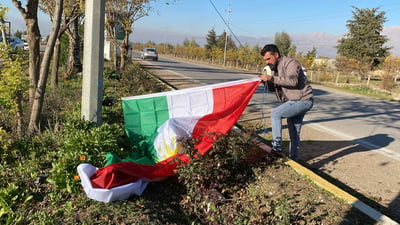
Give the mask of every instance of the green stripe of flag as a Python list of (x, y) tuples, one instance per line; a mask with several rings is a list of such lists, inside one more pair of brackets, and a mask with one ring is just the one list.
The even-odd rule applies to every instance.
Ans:
[(155, 164), (156, 155), (154, 147), (152, 144), (157, 134), (157, 129), (169, 119), (167, 96), (159, 96), (156, 97), (123, 100), (122, 105), (124, 114), (125, 130), (131, 145), (139, 149), (141, 153), (135, 153), (123, 160), (119, 159), (112, 154), (108, 154), (106, 165), (118, 162), (131, 161), (147, 164)]

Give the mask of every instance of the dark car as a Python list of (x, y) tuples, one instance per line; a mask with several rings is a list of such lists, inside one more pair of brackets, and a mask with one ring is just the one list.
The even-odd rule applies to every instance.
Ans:
[(148, 59), (152, 59), (154, 61), (158, 61), (158, 53), (156, 49), (157, 48), (144, 48), (142, 51), (141, 56), (140, 58), (144, 60)]

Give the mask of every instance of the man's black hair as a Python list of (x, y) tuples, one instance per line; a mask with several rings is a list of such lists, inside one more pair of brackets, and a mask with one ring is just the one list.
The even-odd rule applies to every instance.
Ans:
[(268, 44), (264, 46), (260, 53), (262, 57), (263, 56), (264, 56), (266, 52), (270, 52), (272, 54), (278, 53), (280, 56), (280, 53), (278, 47), (274, 44)]

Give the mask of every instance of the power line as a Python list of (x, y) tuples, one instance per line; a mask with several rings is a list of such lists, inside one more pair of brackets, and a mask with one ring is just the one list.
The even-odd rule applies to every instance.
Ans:
[[(225, 35), (225, 39), (224, 54), (224, 59), (223, 64), (225, 67), (226, 63), (226, 54), (227, 50), (228, 34), (229, 33), (226, 29)], [(227, 27), (226, 25), (227, 29), (226, 27), (227, 30), (229, 26), (230, 12), (231, 14), (230, 5), (230, 0), (229, 0), (228, 9), (226, 11), (228, 15), (227, 16)]]
[(230, 32), (234, 37), (237, 42), (238, 42), (241, 47), (243, 47), (243, 46), (239, 40), (231, 29), (229, 25), (225, 20), (214, 4), (212, 1), (213, 0), (209, 0), (209, 1), (213, 7), (214, 9), (217, 13), (226, 26)]

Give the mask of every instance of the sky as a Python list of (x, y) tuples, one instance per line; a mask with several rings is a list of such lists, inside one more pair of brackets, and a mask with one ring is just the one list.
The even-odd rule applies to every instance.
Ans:
[(239, 36), (248, 36), (257, 37), (274, 36), (276, 32), (297, 33), (325, 32), (334, 35), (344, 34), (347, 30), (346, 25), (347, 20), (351, 19), (353, 10), (352, 6), (359, 8), (373, 8), (380, 7), (380, 10), (386, 12), (387, 21), (383, 26), (400, 26), (400, 2), (396, 0), (293, 0), (281, 0), (277, 1), (255, 0), (179, 0), (175, 3), (171, 4), (165, 4), (165, 1), (157, 1), (153, 6), (154, 10), (150, 12), (150, 16), (142, 18), (135, 23), (134, 27), (138, 33), (156, 30), (166, 33), (177, 34), (182, 34), (190, 36), (206, 36), (209, 31), (214, 28), (217, 34), (221, 34), (226, 28), (224, 21), (228, 23), (230, 28), (234, 35)]
[[(352, 19), (353, 11), (352, 6), (362, 9), (366, 8), (370, 9), (380, 7), (380, 11), (384, 11), (387, 19), (383, 27), (400, 27), (400, 0), (394, 0), (281, 0), (277, 1), (257, 0), (158, 0), (150, 2), (152, 9), (147, 16), (136, 21), (133, 26), (134, 32), (131, 36), (131, 41), (145, 42), (150, 39), (156, 42), (181, 43), (183, 39), (197, 39), (201, 36), (204, 40), (210, 30), (214, 29), (219, 36), (226, 30), (226, 24), (229, 25), (228, 33), (232, 35), (234, 40), (241, 42), (244, 37), (262, 38), (273, 37), (278, 32), (286, 32), (291, 36), (296, 34), (323, 33), (335, 36), (342, 36), (347, 32), (346, 21)], [(1, 0), (2, 6), (9, 7), (8, 20), (12, 23), (13, 33), (17, 30), (25, 30), (25, 25), (20, 14), (10, 0)], [(47, 35), (50, 30), (50, 23), (47, 16), (40, 14), (40, 25), (42, 36)]]

